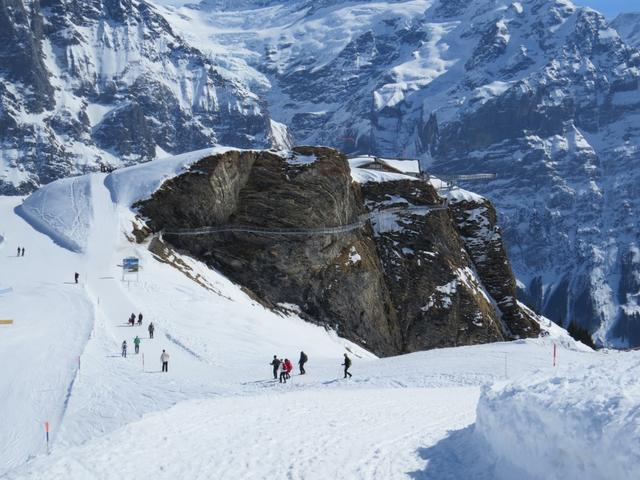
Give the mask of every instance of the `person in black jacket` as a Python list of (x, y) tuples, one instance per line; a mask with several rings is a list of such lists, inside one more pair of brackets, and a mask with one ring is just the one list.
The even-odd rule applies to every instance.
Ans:
[(274, 379), (278, 380), (278, 370), (281, 362), (280, 361), (277, 357), (278, 356), (274, 355), (272, 362), (269, 364), (273, 366), (273, 373)]
[(300, 375), (304, 375), (306, 372), (304, 368), (304, 364), (308, 361), (308, 358), (304, 351), (300, 351), (299, 365)]
[(344, 378), (347, 378), (347, 376), (352, 377), (352, 374), (347, 370), (351, 367), (352, 363), (351, 359), (350, 359), (346, 353), (344, 355), (344, 363), (341, 365), (344, 366)]

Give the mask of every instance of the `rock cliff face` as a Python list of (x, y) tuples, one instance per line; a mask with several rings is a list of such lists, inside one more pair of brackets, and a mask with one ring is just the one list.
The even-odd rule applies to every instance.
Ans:
[[(164, 240), (213, 266), (252, 291), (268, 305), (297, 304), (305, 318), (325, 325), (383, 356), (437, 347), (481, 343), (538, 334), (537, 321), (524, 316), (516, 303), (506, 300), (515, 284), (498, 236), (486, 241), (486, 256), (497, 265), (495, 270), (485, 261), (477, 271), (474, 257), (482, 257), (483, 245), (479, 240), (471, 253), (457, 223), (447, 210), (416, 214), (394, 211), (374, 216), (365, 226), (337, 234), (316, 233), (322, 228), (357, 224), (364, 214), (403, 205), (433, 205), (442, 201), (429, 183), (407, 180), (361, 185), (353, 183), (345, 156), (329, 148), (298, 147), (289, 155), (263, 151), (234, 151), (204, 159), (191, 166), (190, 171), (166, 182), (151, 198), (136, 205), (151, 231), (176, 232), (221, 225), (254, 228), (258, 233), (232, 231), (195, 235), (164, 234)], [(257, 231), (264, 228), (317, 232), (313, 234), (277, 235)], [(460, 215), (475, 209), (477, 205), (457, 205)], [(475, 227), (465, 224), (467, 234), (473, 238)]]

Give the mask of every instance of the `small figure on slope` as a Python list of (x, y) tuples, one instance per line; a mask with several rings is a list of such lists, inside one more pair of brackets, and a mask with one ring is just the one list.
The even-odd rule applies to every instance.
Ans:
[(164, 350), (163, 350), (160, 358), (162, 363), (162, 372), (168, 372), (168, 368), (169, 354)]
[(275, 354), (272, 361), (269, 365), (273, 366), (273, 375), (275, 380), (279, 379), (278, 378), (278, 373), (280, 365), (280, 361)]
[(154, 337), (154, 326), (152, 322), (151, 322), (148, 327), (149, 337), (151, 339), (155, 338)]
[(341, 365), (344, 366), (344, 378), (347, 378), (347, 375), (350, 379), (353, 375), (347, 370), (351, 367), (352, 363), (351, 359), (350, 359), (346, 353), (344, 355), (344, 363)]
[(300, 351), (299, 365), (300, 375), (304, 375), (306, 372), (304, 366), (305, 364), (308, 360), (308, 358), (304, 351)]
[(128, 323), (131, 326), (135, 326), (135, 315), (133, 312), (129, 318)]
[(78, 272), (75, 272), (74, 276), (75, 280), (76, 285), (77, 284), (79, 280), (79, 276), (80, 276)]
[(139, 313), (138, 316), (138, 326), (141, 326), (142, 325), (143, 317), (142, 313)]
[(286, 374), (286, 379), (290, 379), (290, 375), (293, 369), (293, 365), (291, 361), (287, 358), (284, 361), (284, 367)]
[(137, 335), (134, 339), (134, 344), (135, 354), (139, 354), (139, 348), (141, 341), (139, 337)]
[(286, 383), (287, 375), (287, 374), (284, 362), (281, 358), (279, 361), (279, 382), (282, 383)]
[(122, 344), (122, 354), (121, 352), (122, 357), (126, 358), (127, 356), (127, 343), (125, 339)]

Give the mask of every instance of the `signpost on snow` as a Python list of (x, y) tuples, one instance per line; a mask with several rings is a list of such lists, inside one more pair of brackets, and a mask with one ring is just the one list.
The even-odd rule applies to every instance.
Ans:
[(553, 364), (554, 368), (556, 366), (557, 348), (556, 344), (554, 342), (553, 347)]
[(125, 279), (125, 275), (131, 273), (136, 273), (136, 282), (138, 279), (139, 270), (140, 268), (139, 263), (139, 259), (136, 257), (128, 257), (123, 259), (122, 264), (122, 281), (126, 280)]

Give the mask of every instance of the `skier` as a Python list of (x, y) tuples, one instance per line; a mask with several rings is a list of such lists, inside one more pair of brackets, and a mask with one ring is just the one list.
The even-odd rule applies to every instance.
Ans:
[(127, 343), (125, 339), (122, 344), (122, 357), (126, 358), (127, 356)]
[(290, 373), (292, 372), (293, 368), (293, 366), (290, 360), (289, 359), (285, 359), (284, 363), (284, 367), (286, 374), (286, 379), (290, 379)]
[(276, 357), (278, 356), (274, 355), (272, 362), (269, 364), (273, 366), (273, 373), (274, 379), (278, 380), (278, 372), (280, 365), (280, 360)]
[(163, 350), (160, 358), (162, 363), (162, 372), (168, 372), (168, 368), (169, 354), (164, 350)]
[(79, 278), (79, 273), (75, 272), (75, 282), (77, 285)]
[(138, 318), (138, 326), (141, 326), (142, 324), (143, 317), (142, 313), (139, 313)]
[(154, 326), (152, 322), (151, 322), (148, 327), (149, 337), (151, 339), (153, 339), (154, 330)]
[(137, 335), (134, 339), (135, 354), (138, 354), (139, 352), (139, 346), (141, 342), (140, 338)]
[(17, 248), (17, 257), (19, 257), (21, 253), (21, 248), (19, 245)]
[(25, 252), (25, 248), (23, 247), (22, 246), (21, 252), (21, 256), (24, 256)]
[(129, 318), (129, 322), (130, 326), (135, 326), (135, 315), (133, 312)]
[(306, 372), (304, 368), (304, 364), (308, 361), (308, 358), (304, 351), (300, 351), (299, 365), (300, 375), (304, 375)]
[(286, 383), (287, 377), (287, 373), (285, 365), (283, 360), (281, 358), (279, 361), (279, 382), (282, 383)]
[(347, 374), (351, 379), (352, 375), (348, 370), (351, 367), (352, 363), (351, 359), (350, 359), (346, 353), (344, 355), (344, 363), (341, 365), (345, 367), (344, 370), (344, 378), (347, 378)]

